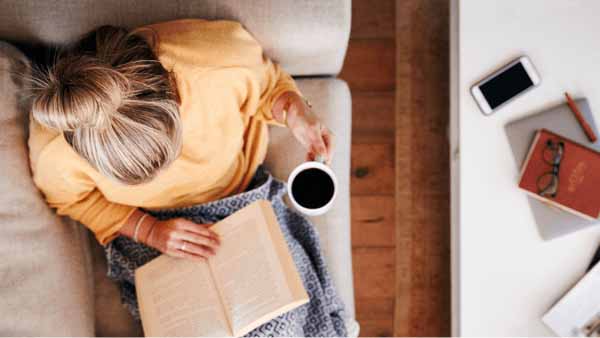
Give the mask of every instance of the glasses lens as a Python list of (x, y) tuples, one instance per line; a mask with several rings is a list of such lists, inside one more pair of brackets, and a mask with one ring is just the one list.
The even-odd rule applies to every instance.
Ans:
[(546, 163), (550, 165), (554, 165), (560, 162), (561, 157), (562, 153), (562, 150), (559, 144), (550, 140), (549, 140), (546, 145), (543, 152), (543, 158)]
[(557, 150), (555, 145), (551, 143), (548, 143), (544, 149), (544, 162), (548, 163), (550, 165), (554, 165), (554, 161), (556, 157), (557, 153)]
[(538, 178), (537, 183), (537, 187), (540, 195), (554, 197), (556, 194), (558, 186), (558, 178), (552, 173), (546, 173)]
[(547, 147), (544, 150), (543, 154), (543, 158), (546, 163), (550, 165), (554, 164), (553, 163), (554, 153), (551, 148)]

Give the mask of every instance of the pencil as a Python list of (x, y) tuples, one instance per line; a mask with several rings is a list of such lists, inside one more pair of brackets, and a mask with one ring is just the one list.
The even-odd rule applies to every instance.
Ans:
[(575, 103), (572, 99), (569, 94), (565, 92), (566, 99), (569, 106), (575, 117), (584, 131), (590, 142), (594, 143), (597, 139), (597, 137), (592, 129), (585, 119)]

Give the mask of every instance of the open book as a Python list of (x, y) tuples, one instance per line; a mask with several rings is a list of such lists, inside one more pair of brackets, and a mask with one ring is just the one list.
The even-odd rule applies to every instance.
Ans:
[(215, 255), (203, 262), (175, 258), (163, 255), (136, 270), (135, 276), (138, 301), (145, 336), (241, 336), (268, 321), (307, 302), (308, 297), (290, 254), (270, 202), (259, 200), (210, 227), (220, 235), (221, 243)]

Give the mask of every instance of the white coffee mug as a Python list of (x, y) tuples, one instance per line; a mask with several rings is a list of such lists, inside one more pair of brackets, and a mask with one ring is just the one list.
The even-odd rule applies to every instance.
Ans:
[[(305, 162), (296, 167), (291, 173), (288, 178), (287, 184), (288, 188), (288, 195), (293, 207), (301, 213), (310, 216), (318, 216), (323, 214), (330, 210), (337, 195), (337, 179), (330, 167), (323, 163), (325, 161), (308, 161), (310, 162)], [(297, 175), (303, 171), (312, 168), (319, 169), (329, 175), (333, 183), (333, 195), (327, 204), (319, 208), (307, 208), (299, 204), (295, 199), (292, 192), (292, 184)]]

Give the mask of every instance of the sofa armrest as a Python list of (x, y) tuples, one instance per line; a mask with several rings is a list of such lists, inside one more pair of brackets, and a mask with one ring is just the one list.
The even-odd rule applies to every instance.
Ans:
[(48, 206), (35, 186), (30, 174), (25, 130), (27, 110), (22, 101), (26, 94), (21, 76), (28, 73), (27, 61), (19, 51), (4, 42), (0, 42), (0, 123), (2, 130), (0, 134), (0, 326), (0, 336), (88, 336), (94, 333), (91, 269), (89, 263), (89, 247), (81, 227), (70, 224), (64, 224)]
[(62, 44), (71, 42), (91, 30), (102, 25), (114, 25), (132, 28), (158, 22), (184, 18), (223, 19), (239, 21), (250, 31), (265, 48), (266, 54), (278, 62), (292, 75), (316, 75), (337, 74), (342, 67), (350, 32), (351, 0), (254, 0), (250, 1), (230, 0), (185, 0), (175, 1), (153, 0), (131, 0), (127, 1), (115, 0), (46, 1), (24, 0), (20, 1), (0, 0), (0, 39), (16, 42), (20, 44)]
[[(346, 306), (348, 317), (353, 323), (354, 313), (354, 299), (350, 229), (350, 160), (351, 138), (351, 99), (349, 89), (344, 81), (337, 79), (303, 79), (296, 82), (305, 96), (312, 102), (315, 112), (321, 120), (333, 132), (335, 145), (333, 154), (332, 169), (337, 176), (339, 191), (332, 209), (324, 215), (311, 218), (320, 234), (321, 244), (334, 284)], [(278, 127), (272, 127), (270, 133), (271, 140), (265, 164), (274, 176), (283, 181), (287, 181), (287, 177), (293, 168), (304, 161), (306, 152), (286, 128)], [(349, 330), (353, 324), (349, 323)]]
[(346, 52), (350, 33), (351, 9), (351, 0), (304, 1), (292, 0), (269, 0), (251, 1), (223, 0), (217, 2), (216, 13), (217, 18), (234, 19), (241, 22), (257, 39), (265, 49), (266, 54), (282, 65), (284, 69), (293, 75), (334, 75), (339, 73), (342, 67)]

